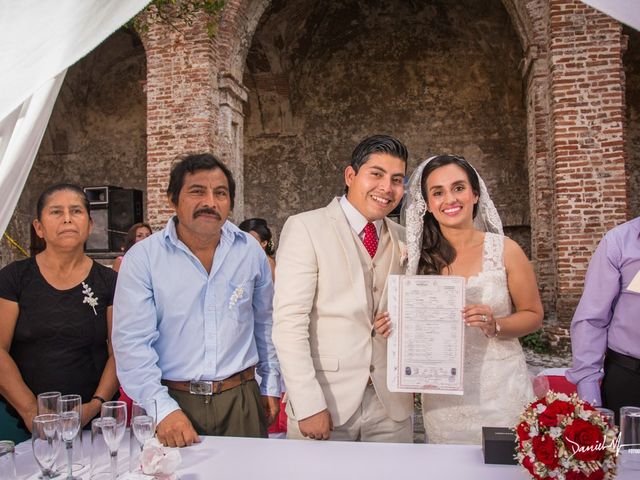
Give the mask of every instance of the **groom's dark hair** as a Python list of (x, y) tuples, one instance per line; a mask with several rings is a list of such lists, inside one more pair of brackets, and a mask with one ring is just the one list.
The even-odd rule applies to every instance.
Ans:
[[(376, 153), (384, 153), (400, 159), (405, 163), (405, 171), (408, 158), (408, 152), (406, 146), (398, 139), (389, 135), (378, 134), (366, 138), (359, 143), (355, 148), (351, 157), (350, 165), (357, 174), (361, 166), (368, 161), (371, 154)], [(345, 193), (348, 193), (348, 186), (345, 186)]]

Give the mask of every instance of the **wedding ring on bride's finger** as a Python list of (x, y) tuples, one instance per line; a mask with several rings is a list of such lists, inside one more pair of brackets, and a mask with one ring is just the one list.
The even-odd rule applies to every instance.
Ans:
[(487, 321), (487, 317), (484, 313), (481, 317), (482, 318), (482, 322), (486, 323)]

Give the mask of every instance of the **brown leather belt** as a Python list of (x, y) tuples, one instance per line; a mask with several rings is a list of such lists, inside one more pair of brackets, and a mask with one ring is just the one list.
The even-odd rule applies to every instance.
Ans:
[(255, 366), (252, 366), (223, 380), (217, 381), (184, 381), (162, 380), (161, 383), (171, 389), (181, 391), (188, 392), (195, 395), (214, 395), (241, 385), (255, 378)]

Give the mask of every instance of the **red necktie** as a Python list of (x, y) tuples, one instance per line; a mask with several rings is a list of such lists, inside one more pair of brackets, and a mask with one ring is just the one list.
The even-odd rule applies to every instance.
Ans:
[(378, 245), (378, 241), (377, 232), (375, 227), (373, 223), (368, 222), (364, 229), (364, 235), (363, 242), (366, 249), (372, 259), (375, 255), (377, 250)]

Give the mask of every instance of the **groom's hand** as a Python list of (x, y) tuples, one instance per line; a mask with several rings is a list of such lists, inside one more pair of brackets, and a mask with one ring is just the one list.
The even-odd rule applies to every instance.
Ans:
[(330, 433), (333, 428), (331, 416), (327, 408), (311, 416), (301, 420), (298, 423), (299, 429), (303, 436), (311, 439), (320, 440), (328, 440), (330, 437)]

